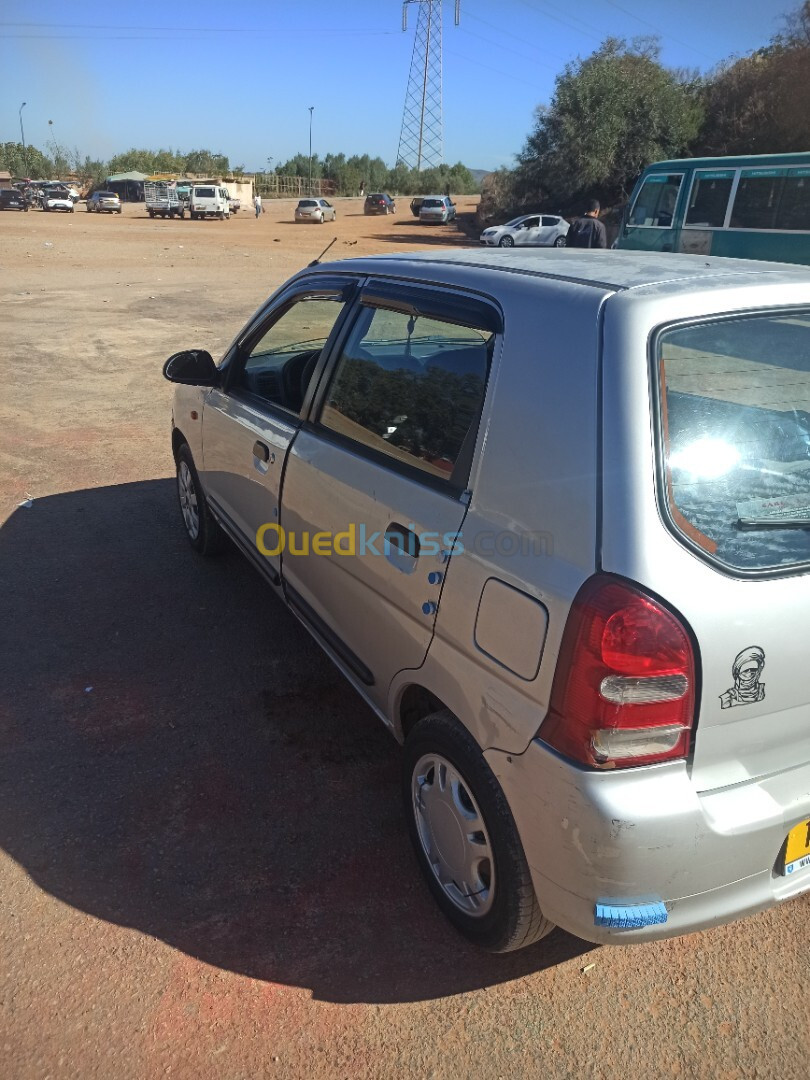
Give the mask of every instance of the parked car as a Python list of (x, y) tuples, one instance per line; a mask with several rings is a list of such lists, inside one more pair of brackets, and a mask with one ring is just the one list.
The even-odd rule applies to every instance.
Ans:
[(122, 207), (120, 199), (117, 193), (109, 191), (96, 191), (90, 195), (86, 201), (86, 210), (89, 212), (106, 212), (122, 214)]
[(239, 197), (228, 191), (229, 206), (231, 215), (236, 214), (241, 208), (241, 201)]
[(456, 218), (456, 208), (449, 196), (429, 196), (423, 198), (419, 213), (419, 221), (425, 223), (437, 223), (444, 224)]
[(506, 247), (521, 246), (545, 246), (564, 247), (569, 224), (559, 215), (522, 215), (500, 226), (489, 227), (482, 232), (480, 239), (481, 245)]
[(324, 198), (307, 198), (300, 200), (295, 210), (295, 222), (307, 222), (322, 223), (327, 220), (336, 221), (336, 208)]
[(479, 251), (366, 258), (308, 267), (280, 288), (242, 329), (219, 363), (199, 348), (177, 353), (163, 367), (175, 387), (171, 435), (183, 525), (194, 550), (211, 555), (229, 535), (402, 744), (404, 815), (426, 883), (449, 920), (471, 941), (499, 952), (540, 939), (555, 923), (591, 942), (630, 943), (688, 933), (775, 905), (810, 890), (810, 691), (805, 672), (810, 609), (810, 268), (671, 254), (571, 251), (563, 262), (553, 252), (483, 253)]
[(373, 193), (366, 196), (364, 207), (364, 215), (383, 214), (392, 214), (396, 213), (396, 205), (395, 200), (385, 193)]
[(61, 192), (54, 190), (46, 190), (42, 196), (42, 209), (48, 211), (66, 211), (72, 213), (75, 211), (75, 205), (68, 192)]
[(15, 188), (9, 189), (0, 189), (0, 210), (20, 210), (26, 212), (29, 210), (29, 204), (23, 192)]
[(414, 217), (418, 218), (422, 204), (424, 200), (424, 197), (414, 197), (410, 203), (410, 208), (412, 213)]
[(226, 189), (213, 184), (206, 185), (193, 185), (191, 189), (190, 214), (192, 219), (217, 218), (221, 220), (230, 218), (229, 193)]

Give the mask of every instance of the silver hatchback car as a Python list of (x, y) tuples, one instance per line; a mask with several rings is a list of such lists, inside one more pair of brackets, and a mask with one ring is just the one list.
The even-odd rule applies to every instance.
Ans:
[(437, 196), (423, 197), (419, 210), (419, 220), (424, 223), (445, 224), (456, 218), (456, 206), (448, 196)]
[(810, 269), (762, 263), (637, 252), (479, 250), (358, 259), (307, 268), (276, 292), (239, 333), (219, 364), (200, 349), (176, 353), (163, 370), (176, 387), (171, 430), (182, 519), (193, 549), (210, 555), (230, 536), (404, 747), (402, 785), (406, 821), (428, 886), (447, 917), (470, 940), (495, 952), (519, 948), (541, 938), (555, 923), (589, 941), (627, 943), (683, 934), (755, 912), (810, 890), (810, 684), (806, 675), (810, 604)]
[(336, 221), (336, 208), (324, 198), (309, 198), (301, 199), (296, 207), (294, 216), (296, 222), (323, 223), (328, 220)]

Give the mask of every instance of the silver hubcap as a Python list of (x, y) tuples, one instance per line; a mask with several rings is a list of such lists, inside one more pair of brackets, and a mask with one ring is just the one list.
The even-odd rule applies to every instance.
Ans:
[(192, 475), (187, 463), (183, 460), (180, 464), (177, 475), (179, 501), (186, 529), (192, 540), (196, 540), (199, 535), (200, 528), (198, 502)]
[(412, 797), (415, 820), (421, 844), (436, 879), (452, 903), (461, 911), (473, 917), (483, 917), (491, 908), (494, 897), (494, 860), (487, 830), (479, 808), (466, 782), (451, 763), (438, 754), (428, 754), (419, 759), (413, 772)]

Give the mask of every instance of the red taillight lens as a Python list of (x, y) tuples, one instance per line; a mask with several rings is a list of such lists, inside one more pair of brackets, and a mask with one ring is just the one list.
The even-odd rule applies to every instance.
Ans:
[(539, 737), (563, 754), (591, 767), (612, 768), (648, 764), (687, 755), (695, 704), (695, 663), (690, 638), (678, 617), (638, 589), (618, 579), (598, 574), (582, 586), (571, 608), (562, 641), (549, 712), (540, 729)]

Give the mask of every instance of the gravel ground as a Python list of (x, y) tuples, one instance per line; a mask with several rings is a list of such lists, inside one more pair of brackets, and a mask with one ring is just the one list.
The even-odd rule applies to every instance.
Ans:
[(498, 959), (469, 948), (445, 925), (420, 881), (398, 808), (398, 747), (237, 553), (203, 562), (187, 548), (174, 502), (168, 428), (170, 391), (159, 370), (167, 354), (192, 344), (219, 353), (267, 294), (336, 237), (335, 256), (468, 242), (454, 227), (427, 229), (401, 211), (396, 217), (364, 218), (361, 200), (339, 200), (336, 225), (294, 226), (291, 203), (270, 203), (260, 221), (245, 213), (230, 222), (150, 221), (138, 206), (120, 216), (0, 214), (0, 308), (3, 327), (0, 423), (0, 1074), (10, 1078), (183, 1078), (592, 1077), (806, 1077), (809, 1071), (808, 897), (744, 922), (661, 944), (601, 949), (558, 932), (522, 954)]

